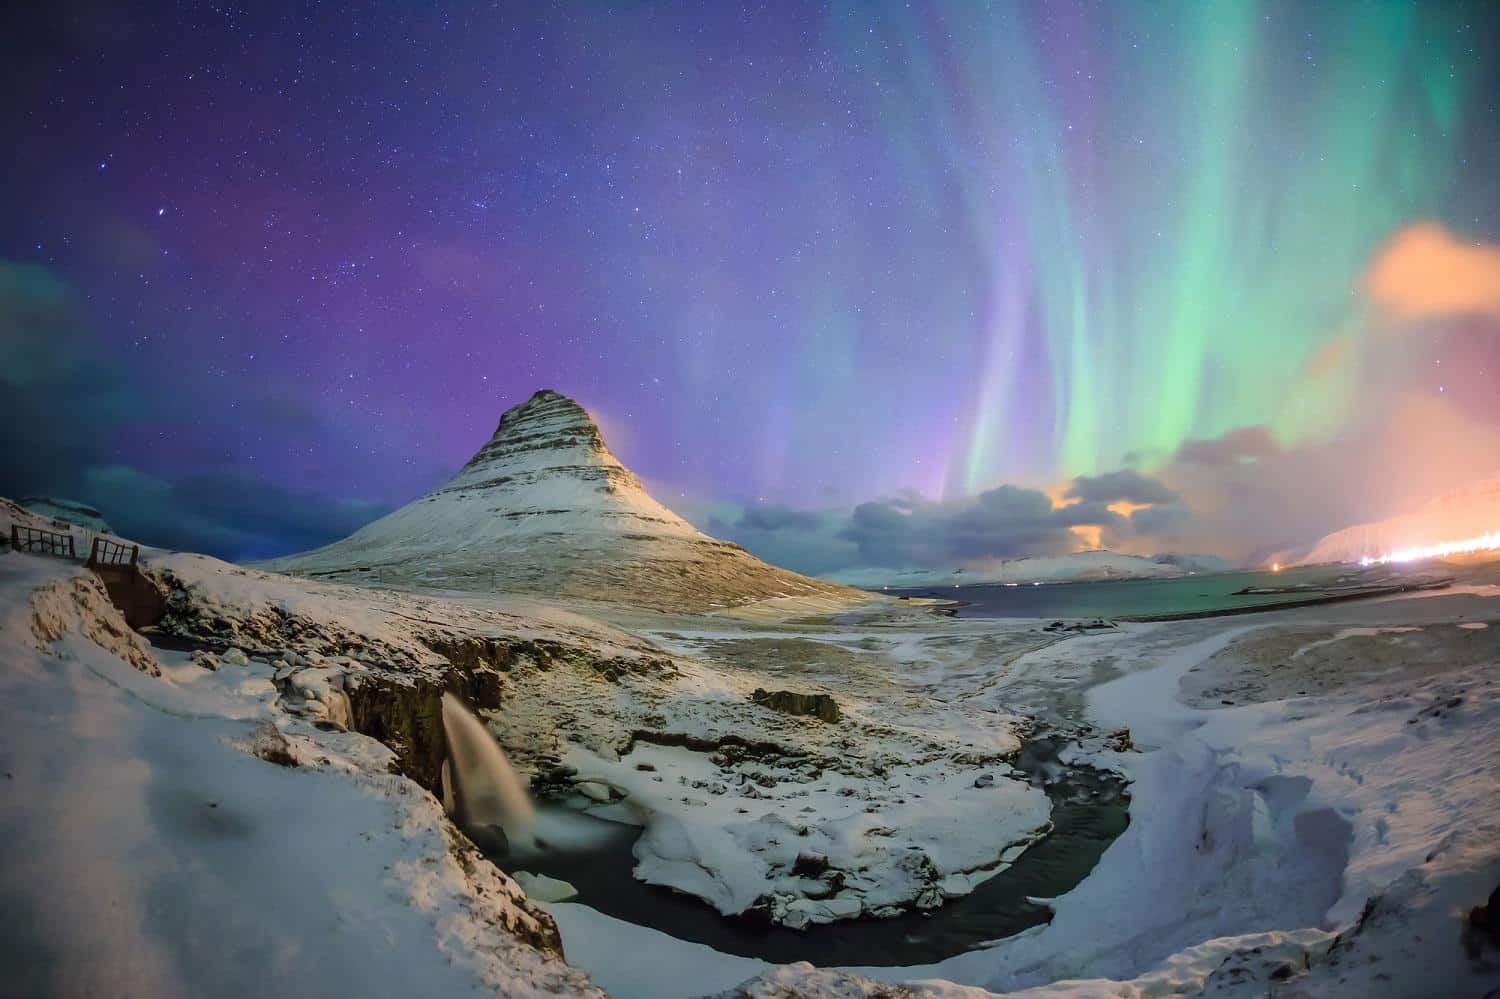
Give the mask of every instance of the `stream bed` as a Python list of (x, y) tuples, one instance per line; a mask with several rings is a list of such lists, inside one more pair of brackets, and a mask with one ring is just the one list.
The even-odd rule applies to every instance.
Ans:
[(725, 917), (699, 899), (667, 888), (645, 884), (634, 877), (633, 846), (641, 831), (638, 827), (598, 818), (557, 803), (541, 804), (543, 824), (564, 822), (574, 828), (589, 826), (583, 836), (524, 857), (494, 857), (501, 869), (522, 869), (568, 881), (580, 892), (577, 901), (613, 917), (661, 931), (680, 939), (705, 944), (725, 953), (777, 962), (808, 961), (821, 966), (891, 966), (930, 963), (979, 947), (1051, 920), (1051, 909), (1030, 899), (1049, 899), (1070, 891), (1091, 871), (1107, 847), (1128, 826), (1128, 784), (1119, 775), (1091, 768), (1061, 765), (1057, 758), (1062, 742), (1045, 737), (1028, 742), (1013, 763), (1050, 797), (1052, 829), (1008, 867), (967, 894), (930, 911), (913, 910), (895, 918), (847, 920), (794, 931), (751, 916)]

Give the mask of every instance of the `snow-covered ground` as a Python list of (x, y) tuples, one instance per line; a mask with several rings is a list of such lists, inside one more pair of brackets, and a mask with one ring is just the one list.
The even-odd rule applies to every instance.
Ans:
[[(573, 995), (593, 992), (587, 978), (558, 959), (552, 929), (509, 879), (480, 858), (445, 820), (436, 801), (409, 780), (385, 772), (391, 754), (371, 739), (317, 728), (279, 712), (269, 667), (247, 665), (210, 672), (180, 656), (155, 656), (119, 622), (94, 578), (61, 561), (9, 554), (0, 559), (0, 745), (5, 794), (0, 812), (0, 921), (6, 995)], [(299, 765), (279, 765), (256, 756), (277, 746)]]
[[(8, 790), (0, 820), (8, 846), (0, 872), (12, 967), (26, 958), (22, 995), (112, 990), (153, 994), (587, 994), (593, 982), (615, 996), (691, 996), (739, 988), (746, 995), (867, 995), (893, 982), (917, 995), (1481, 995), (1500, 984), (1500, 955), (1464, 927), (1500, 876), (1500, 589), (1082, 633), (1043, 632), (1042, 622), (942, 619), (905, 604), (849, 614), (797, 597), (706, 616), (473, 593), (411, 593), (276, 576), (189, 555), (147, 554), (146, 569), (169, 593), (165, 630), (215, 653), (150, 650), (124, 626), (91, 576), (56, 559), (0, 555), (0, 743)], [(534, 903), (452, 829), (431, 790), (443, 743), (430, 714), (443, 688), (466, 692), (523, 775), (645, 829), (636, 847), (637, 876), (695, 894), (725, 913), (755, 906), (789, 927), (942, 903), (1014, 861), (1049, 821), (1048, 799), (1013, 771), (1009, 758), (1037, 724), (1076, 740), (1068, 759), (1116, 769), (1133, 780), (1130, 825), (1081, 884), (1055, 901), (1051, 924), (926, 967), (823, 971), (732, 957), (609, 918), (578, 902)]]
[[(1248, 625), (1215, 621), (1130, 626), (1117, 632), (1075, 638), (1021, 656), (988, 695), (1012, 703), (1117, 675), (1087, 691), (1084, 715), (1102, 730), (1128, 726), (1136, 749), (1119, 753), (1096, 745), (1076, 755), (1120, 769), (1132, 778), (1132, 823), (1079, 888), (1056, 901), (1053, 923), (990, 947), (924, 968), (855, 968), (861, 979), (802, 967), (763, 969), (744, 995), (873, 995), (873, 980), (901, 984), (918, 995), (1135, 996), (1178, 994), (1252, 995), (1479, 996), (1500, 985), (1500, 953), (1480, 949), (1464, 920), (1500, 883), (1500, 663), (1494, 649), (1452, 649), (1449, 661), (1463, 668), (1405, 667), (1403, 652), (1355, 660), (1340, 645), (1352, 641), (1405, 642), (1413, 632), (1371, 627), (1389, 621), (1445, 641), (1487, 633), (1474, 625), (1500, 617), (1500, 592), (1477, 593), (1280, 613)], [(610, 920), (576, 904), (551, 905), (574, 959), (616, 995), (684, 996), (730, 988), (757, 965)], [(1342, 665), (1342, 681), (1316, 696), (1253, 697), (1293, 661)], [(1217, 675), (1208, 688), (1237, 691), (1236, 697), (1185, 704), (1181, 681), (1206, 671)], [(1256, 656), (1253, 642), (1286, 630), (1299, 634), (1285, 662)], [(1235, 657), (1242, 642), (1253, 654)]]

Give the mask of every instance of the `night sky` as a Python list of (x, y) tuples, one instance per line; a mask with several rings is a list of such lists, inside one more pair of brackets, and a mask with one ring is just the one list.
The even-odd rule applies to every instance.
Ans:
[(1212, 550), (1243, 558), (1500, 471), (1500, 20), (1495, 4), (1128, 3), (854, 4), (87, 5), (58, 2), (9, 12), (1, 41), (0, 163), (0, 495), (57, 494), (95, 503), (124, 534), (238, 559), (320, 545), (440, 483), (490, 435), (501, 410), (548, 386), (574, 396), (596, 413), (615, 451), (679, 512), (768, 556), (813, 572), (868, 562), (930, 563), (1106, 544), (1130, 550)]

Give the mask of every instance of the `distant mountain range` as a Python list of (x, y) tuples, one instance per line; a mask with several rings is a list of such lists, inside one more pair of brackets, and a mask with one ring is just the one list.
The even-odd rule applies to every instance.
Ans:
[(832, 573), (828, 578), (848, 585), (869, 588), (927, 588), (978, 584), (1051, 582), (1178, 577), (1196, 573), (1221, 572), (1233, 568), (1233, 564), (1215, 556), (1166, 554), (1149, 557), (1123, 554), (1106, 550), (1092, 550), (1055, 556), (1041, 556), (1002, 560), (996, 559), (943, 568), (900, 568), (864, 567)]

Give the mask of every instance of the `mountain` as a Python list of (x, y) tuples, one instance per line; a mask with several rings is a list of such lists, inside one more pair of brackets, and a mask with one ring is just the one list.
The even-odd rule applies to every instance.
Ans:
[(828, 578), (853, 586), (903, 588), (929, 588), (941, 586), (993, 584), (1018, 584), (1151, 578), (1173, 578), (1192, 574), (1229, 571), (1233, 566), (1229, 562), (1213, 556), (1164, 554), (1150, 557), (1124, 554), (1100, 549), (1062, 555), (982, 560), (955, 567), (894, 569), (877, 567), (866, 567), (831, 573)]
[(857, 596), (845, 588), (768, 565), (736, 545), (706, 536), (652, 498), (640, 482), (609, 450), (595, 422), (579, 404), (552, 390), (543, 390), (503, 414), (493, 436), (446, 485), (324, 548), (267, 562), (262, 568), (306, 575), (411, 588), (515, 591), (626, 603), (666, 610), (702, 610), (778, 596)]
[(1500, 531), (1500, 476), (1495, 476), (1462, 489), (1435, 497), (1414, 512), (1374, 522), (1352, 526), (1326, 535), (1305, 551), (1283, 559), (1284, 564), (1313, 564), (1335, 562), (1355, 562), (1365, 558), (1380, 558), (1403, 550), (1462, 542)]

